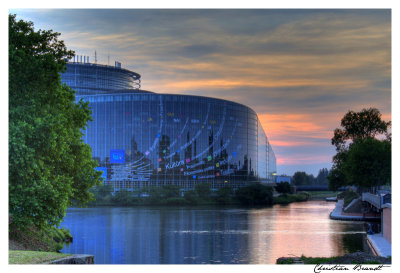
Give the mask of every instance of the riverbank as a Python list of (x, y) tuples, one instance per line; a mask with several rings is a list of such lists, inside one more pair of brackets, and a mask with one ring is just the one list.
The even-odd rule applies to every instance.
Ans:
[(9, 254), (8, 263), (11, 264), (94, 264), (94, 255), (87, 255), (67, 254), (54, 252), (32, 251), (23, 251), (9, 250)]
[(301, 193), (293, 194), (282, 194), (278, 196), (274, 196), (273, 199), (274, 206), (276, 204), (288, 204), (296, 202), (302, 202), (307, 201), (311, 199), (311, 197), (310, 193), (306, 192), (299, 192)]
[(54, 252), (32, 251), (13, 250), (9, 250), (8, 261), (9, 264), (44, 264), (52, 262), (52, 261), (72, 256), (72, 254), (67, 254)]
[(311, 195), (310, 200), (326, 200), (326, 198), (338, 197), (336, 196), (341, 192), (335, 191), (310, 191), (309, 194)]
[(382, 257), (363, 252), (354, 252), (356, 253), (347, 254), (342, 256), (330, 257), (307, 257), (303, 256), (299, 257), (282, 257), (277, 259), (276, 263), (279, 264), (391, 264), (391, 258)]
[(39, 230), (31, 227), (23, 231), (19, 230), (11, 230), (9, 233), (9, 247), (8, 256), (9, 254), (8, 263), (11, 264), (50, 264), (54, 263), (59, 264), (94, 264), (94, 255), (80, 255), (65, 253), (60, 253), (60, 250), (67, 245), (72, 242), (72, 237), (69, 232), (70, 231), (63, 228), (50, 227), (45, 230)]
[(208, 184), (200, 184), (193, 190), (182, 192), (180, 188), (172, 185), (149, 189), (147, 193), (123, 191), (113, 192), (109, 189), (102, 189), (107, 186), (101, 186), (95, 193), (95, 200), (86, 204), (91, 207), (104, 206), (125, 206), (129, 207), (142, 206), (214, 206), (218, 207), (228, 205), (233, 206), (270, 206), (276, 204), (287, 204), (295, 202), (301, 202), (310, 200), (311, 194), (307, 192), (301, 192), (294, 194), (285, 193), (278, 195), (274, 193), (273, 187), (260, 184), (254, 184), (235, 190), (231, 187), (226, 187), (220, 188), (213, 192)]
[[(158, 203), (147, 202), (143, 200), (133, 201), (129, 201), (125, 203), (121, 203), (113, 202), (109, 200), (102, 201), (92, 202), (87, 205), (90, 207), (119, 207), (123, 206), (130, 207), (148, 207), (171, 206), (194, 207), (212, 207), (235, 206), (239, 206), (244, 205), (236, 200), (232, 200), (224, 202), (219, 202), (212, 199), (206, 200), (196, 200), (196, 202), (190, 202), (182, 198), (171, 198), (166, 200), (163, 202), (156, 202)], [(312, 199), (308, 193), (302, 192), (297, 194), (282, 194), (277, 196), (273, 196), (272, 205), (284, 205), (296, 202), (303, 202), (311, 200), (324, 200), (322, 199)]]
[(36, 251), (55, 252), (59, 252), (63, 248), (65, 244), (72, 242), (72, 237), (69, 230), (63, 228), (59, 228), (51, 226), (42, 229), (38, 229), (35, 227), (28, 227), (23, 230), (18, 230), (11, 226), (9, 228), (9, 250)]
[[(372, 213), (367, 214), (359, 213), (347, 213), (343, 212), (344, 201), (341, 199), (337, 201), (335, 208), (331, 213), (330, 218), (334, 220), (357, 221), (372, 221), (376, 222), (381, 220), (381, 218), (376, 216)], [(391, 256), (391, 243), (386, 240), (383, 236), (381, 232), (377, 234), (368, 234), (365, 239), (367, 245), (371, 252), (376, 256), (389, 257)]]
[[(130, 199), (128, 199), (123, 202), (116, 202), (109, 198), (88, 203), (88, 207), (119, 207), (123, 206), (132, 207), (147, 207), (170, 206), (197, 207), (208, 207), (213, 206), (217, 207), (226, 206), (239, 206), (244, 205), (239, 201), (234, 199), (234, 197), (229, 198), (222, 201), (215, 198), (202, 199), (198, 198), (195, 200), (189, 200), (182, 197), (178, 197), (170, 198), (163, 200), (155, 202), (155, 203), (151, 200), (147, 200), (144, 198), (137, 198), (133, 197)], [(295, 194), (282, 194), (277, 196), (273, 196), (271, 205), (282, 204), (288, 204), (296, 202), (302, 202), (312, 200), (325, 200), (322, 198), (312, 198), (308, 192), (302, 192)]]
[(344, 203), (343, 199), (341, 199), (337, 201), (335, 208), (330, 214), (330, 218), (334, 220), (338, 220), (359, 221), (379, 221), (381, 217), (376, 217), (375, 214), (351, 213), (347, 213), (343, 212), (343, 209)]
[(375, 255), (384, 257), (388, 257), (392, 255), (391, 249), (391, 243), (386, 240), (381, 233), (377, 234), (367, 235), (367, 243), (371, 250)]
[(16, 229), (10, 222), (9, 229), (9, 264), (39, 264), (48, 263), (54, 260), (71, 256), (73, 254), (64, 254), (59, 252), (64, 246), (72, 241), (72, 237), (70, 233), (67, 229), (50, 226), (39, 229), (33, 226), (27, 227), (23, 230)]
[[(134, 191), (121, 190), (114, 192), (110, 185), (99, 185), (92, 191), (96, 200), (86, 204), (91, 207), (100, 206), (192, 206), (218, 206), (233, 205), (256, 206), (264, 205), (268, 206), (276, 204), (287, 204), (297, 202), (308, 201), (313, 194), (304, 191), (292, 194), (287, 191), (271, 186), (259, 183), (252, 183), (247, 186), (236, 189), (232, 187), (228, 186), (216, 189), (212, 189), (210, 184), (206, 183), (196, 185), (195, 189), (183, 191), (183, 189), (174, 185), (167, 185), (159, 187), (152, 187), (145, 189), (138, 189)], [(327, 196), (327, 194), (319, 192), (314, 197), (319, 198)], [(334, 196), (336, 193), (328, 193), (328, 196)], [(276, 191), (280, 192), (279, 196)]]

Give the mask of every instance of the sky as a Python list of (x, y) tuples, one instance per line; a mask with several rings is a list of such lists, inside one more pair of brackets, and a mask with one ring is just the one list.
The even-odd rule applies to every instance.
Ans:
[(93, 63), (96, 50), (98, 63), (114, 65), (114, 61), (122, 62), (122, 67), (139, 73), (142, 77), (142, 89), (160, 93), (186, 94), (208, 96), (234, 101), (247, 105), (256, 111), (276, 155), (278, 174), (292, 175), (297, 171), (304, 171), (315, 176), (321, 168), (330, 168), (335, 150), (331, 143), (334, 129), (340, 126), (340, 120), (348, 110), (359, 111), (365, 108), (374, 107), (379, 109), (384, 120), (391, 120), (391, 9), (221, 9), (215, 10), (184, 9), (9, 9), (10, 13), (17, 14), (17, 18), (34, 22), (36, 29), (50, 29), (59, 32), (67, 47), (75, 51), (77, 55), (87, 55)]

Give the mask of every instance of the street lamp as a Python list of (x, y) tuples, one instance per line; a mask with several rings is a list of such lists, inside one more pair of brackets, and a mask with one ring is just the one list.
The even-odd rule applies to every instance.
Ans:
[(278, 173), (274, 172), (272, 173), (273, 177), (274, 175), (273, 182), (276, 183), (276, 178), (277, 174)]

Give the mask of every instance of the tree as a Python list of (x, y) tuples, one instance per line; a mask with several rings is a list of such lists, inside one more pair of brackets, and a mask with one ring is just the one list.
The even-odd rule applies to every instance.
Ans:
[(293, 193), (293, 187), (287, 182), (279, 182), (281, 183), (277, 183), (276, 187), (275, 185), (275, 190), (279, 193), (284, 194)]
[(153, 187), (149, 188), (149, 195), (150, 195), (147, 199), (147, 201), (151, 204), (160, 204), (166, 200), (169, 199), (173, 199), (180, 198), (181, 194), (180, 187), (175, 185), (165, 185), (161, 187)]
[(113, 189), (112, 185), (108, 184), (101, 184), (103, 185), (99, 185), (91, 189), (91, 193), (92, 191), (94, 195), (94, 198), (97, 200), (95, 201), (101, 200), (109, 196), (111, 196), (114, 189)]
[(253, 183), (248, 186), (237, 189), (235, 195), (236, 198), (241, 204), (246, 205), (272, 205), (273, 201), (273, 188), (269, 186), (262, 185), (261, 183)]
[(200, 183), (195, 185), (195, 191), (199, 197), (200, 199), (207, 200), (210, 198), (211, 194), (211, 184), (209, 183)]
[(91, 200), (94, 195), (88, 190), (95, 185), (101, 183), (101, 172), (95, 170), (97, 163), (91, 158), (91, 148), (82, 142), (82, 131), (90, 119), (91, 112), (86, 102), (80, 101), (75, 103), (75, 92), (67, 86), (61, 84), (60, 75), (66, 68), (66, 60), (72, 57), (74, 52), (66, 49), (63, 41), (58, 40), (59, 33), (51, 31), (34, 31), (33, 22), (17, 21), (15, 15), (9, 15), (9, 212), (12, 217), (11, 225), (22, 228), (34, 225), (39, 229), (51, 225), (57, 225), (62, 221), (67, 207), (73, 200), (82, 205)]
[(356, 140), (350, 147), (347, 155), (347, 159), (343, 163), (342, 169), (349, 184), (356, 185), (363, 188), (367, 188), (378, 187), (382, 185), (390, 183), (391, 173), (391, 143), (388, 141), (382, 141), (372, 138)]
[[(334, 136), (330, 142), (336, 147), (337, 153), (333, 158), (333, 166), (331, 172), (328, 177), (330, 189), (336, 189), (342, 186), (351, 185), (365, 186), (366, 184), (360, 181), (361, 176), (356, 179), (357, 173), (355, 168), (361, 164), (365, 166), (364, 171), (371, 170), (372, 166), (380, 165), (386, 172), (388, 166), (383, 166), (378, 163), (378, 157), (367, 156), (365, 149), (371, 149), (370, 153), (377, 150), (388, 152), (385, 149), (391, 150), (391, 135), (390, 130), (391, 122), (386, 122), (381, 119), (381, 113), (375, 108), (368, 108), (358, 112), (350, 111), (344, 115), (341, 121), (341, 128), (334, 129)], [(373, 182), (369, 179), (369, 186), (376, 185), (383, 183), (376, 180)], [(386, 136), (386, 140), (380, 141), (374, 138)], [(372, 175), (370, 179), (377, 179), (377, 176), (370, 172), (366, 172)], [(382, 180), (387, 176), (382, 174)], [(386, 158), (384, 161), (386, 165), (388, 161)], [(364, 162), (356, 162), (361, 159)], [(386, 142), (380, 144), (377, 142)]]
[(197, 205), (199, 201), (199, 198), (197, 194), (194, 190), (190, 190), (186, 191), (184, 195), (184, 199), (187, 200), (188, 204), (193, 205)]
[(326, 185), (328, 184), (328, 180), (327, 178), (329, 174), (329, 172), (327, 168), (322, 168), (324, 169), (320, 169), (318, 174), (315, 180), (317, 180), (314, 182), (318, 185)]
[(163, 198), (167, 199), (170, 198), (176, 198), (181, 196), (181, 194), (180, 187), (175, 185), (167, 185), (162, 187), (162, 194)]
[(328, 182), (329, 182), (328, 186), (329, 190), (333, 191), (337, 191), (340, 188), (347, 185), (344, 173), (336, 166), (334, 165), (331, 170), (328, 176)]
[(222, 205), (226, 205), (231, 203), (234, 192), (233, 188), (230, 186), (227, 186), (220, 188), (216, 191), (216, 195), (215, 200), (218, 204)]
[(313, 175), (308, 175), (308, 174), (304, 172), (299, 172), (299, 171), (295, 173), (294, 174), (292, 178), (293, 180), (293, 184), (297, 186), (306, 185), (310, 185), (314, 184), (314, 179), (315, 179)]
[(358, 139), (375, 138), (376, 136), (385, 134), (389, 139), (391, 134), (387, 132), (391, 125), (391, 122), (386, 122), (381, 119), (381, 114), (378, 109), (374, 108), (370, 108), (366, 109), (364, 107), (360, 112), (348, 111), (344, 116), (341, 121), (341, 126), (344, 128), (336, 128), (334, 131), (334, 136), (331, 141), (332, 145), (334, 145), (338, 152), (345, 150), (348, 146), (348, 141), (354, 141)]
[(115, 203), (122, 206), (125, 206), (134, 204), (134, 203), (138, 201), (132, 197), (132, 192), (129, 191), (125, 189), (122, 189), (118, 191), (112, 196), (111, 200)]

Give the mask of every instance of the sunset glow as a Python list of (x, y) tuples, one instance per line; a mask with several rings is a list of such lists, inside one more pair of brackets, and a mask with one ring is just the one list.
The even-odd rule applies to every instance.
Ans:
[(366, 107), (374, 107), (380, 110), (385, 120), (391, 120), (391, 10), (275, 10), (271, 9), (255, 10), (118, 10), (62, 10), (39, 10), (17, 9), (9, 12), (17, 14), (17, 19), (32, 20), (37, 29), (51, 29), (61, 33), (61, 37), (69, 49), (75, 50), (76, 54), (89, 56), (92, 63), (96, 50), (98, 63), (114, 65), (114, 61), (120, 61), (123, 67), (137, 72), (142, 75), (142, 89), (160, 93), (185, 94), (214, 97), (234, 101), (250, 107), (256, 111), (277, 157), (278, 173), (291, 175), (297, 171), (304, 171), (317, 175), (319, 168), (330, 168), (335, 150), (331, 144), (334, 129), (340, 126), (340, 120), (348, 110), (358, 111)]

